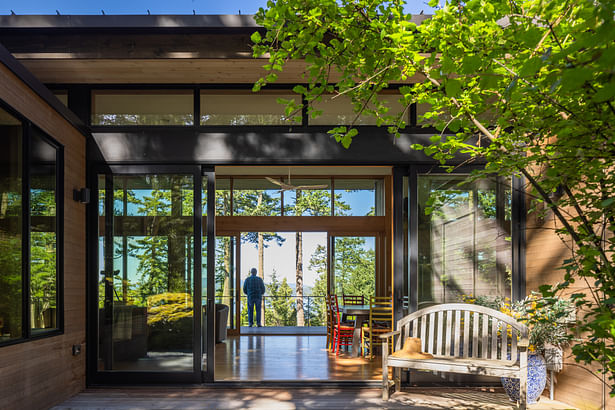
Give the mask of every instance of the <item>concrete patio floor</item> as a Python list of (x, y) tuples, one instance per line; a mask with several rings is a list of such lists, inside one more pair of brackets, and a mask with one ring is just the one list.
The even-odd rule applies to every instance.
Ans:
[[(370, 388), (254, 388), (237, 389), (196, 387), (168, 388), (144, 387), (142, 388), (91, 388), (54, 407), (53, 410), (98, 409), (129, 409), (133, 410), (148, 409), (327, 409), (498, 409), (512, 409), (516, 408), (501, 390), (446, 388), (414, 388), (395, 393), (387, 403), (380, 398), (380, 389)], [(550, 400), (543, 396), (537, 404), (529, 405), (529, 409), (572, 409), (572, 407), (560, 402)]]

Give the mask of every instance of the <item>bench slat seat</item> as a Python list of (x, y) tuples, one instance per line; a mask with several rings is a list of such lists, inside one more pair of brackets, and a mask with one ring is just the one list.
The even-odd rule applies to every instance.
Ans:
[[(516, 378), (520, 378), (520, 408), (526, 409), (528, 328), (513, 318), (493, 309), (470, 304), (455, 303), (432, 306), (410, 314), (397, 321), (394, 331), (381, 335), (380, 338), (392, 338), (393, 352), (401, 350), (406, 337), (420, 337), (423, 350), (434, 355), (432, 359), (411, 359), (389, 355), (388, 343), (383, 343), (383, 399), (388, 400), (390, 386), (400, 389), (401, 368), (418, 370)], [(388, 367), (393, 367), (393, 381), (388, 380)]]
[(404, 359), (389, 356), (388, 365), (394, 367), (406, 368), (420, 370), (449, 372), (500, 377), (518, 377), (519, 367), (519, 363), (505, 362), (497, 363), (493, 361), (468, 358), (457, 358), (453, 360), (449, 358), (419, 359)]

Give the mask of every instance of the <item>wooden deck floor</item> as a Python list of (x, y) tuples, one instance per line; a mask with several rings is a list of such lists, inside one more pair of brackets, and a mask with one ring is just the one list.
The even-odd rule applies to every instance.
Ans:
[(215, 351), (216, 356), (215, 375), (216, 380), (233, 381), (348, 381), (367, 380), (378, 380), (381, 376), (381, 363), (378, 357), (371, 360), (360, 358), (352, 358), (345, 352), (337, 356), (329, 352), (325, 348), (326, 336), (284, 336), (244, 335), (230, 337), (223, 343), (217, 344)]
[(258, 327), (253, 327), (241, 326), (241, 335), (326, 335), (326, 326), (307, 326), (303, 327), (295, 326), (282, 326), (278, 327), (274, 326)]
[[(506, 410), (515, 408), (504, 393), (467, 389), (416, 389), (395, 393), (388, 402), (381, 401), (379, 389), (291, 389), (267, 388), (257, 389), (157, 388), (107, 389), (90, 389), (54, 407), (53, 410), (97, 409), (99, 410), (180, 409), (358, 409), (455, 409)], [(551, 401), (543, 397), (539, 403), (528, 408), (533, 409), (570, 409), (571, 407), (558, 402)]]

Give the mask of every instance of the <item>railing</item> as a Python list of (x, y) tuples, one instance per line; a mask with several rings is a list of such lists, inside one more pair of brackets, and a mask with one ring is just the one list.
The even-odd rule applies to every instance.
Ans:
[[(304, 318), (304, 326), (326, 326), (326, 317), (321, 317), (319, 322), (314, 323), (312, 315), (319, 306), (314, 302), (317, 300), (323, 300), (322, 306), (324, 312), (324, 302), (325, 296), (311, 296), (303, 296)], [(274, 300), (284, 299), (296, 301), (293, 303), (289, 303), (289, 309), (295, 309), (297, 296), (296, 295), (274, 296), (263, 295), (264, 315), (261, 319), (263, 326), (267, 326), (267, 313), (271, 314), (271, 312), (274, 308), (272, 304)], [(247, 326), (247, 317), (247, 296), (241, 296), (241, 326)], [(279, 326), (295, 326), (297, 325), (283, 324)], [(316, 310), (316, 314), (323, 314), (323, 313)]]

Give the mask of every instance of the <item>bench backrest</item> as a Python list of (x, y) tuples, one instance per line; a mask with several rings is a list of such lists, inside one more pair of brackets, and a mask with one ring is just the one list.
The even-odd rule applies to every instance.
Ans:
[(517, 362), (517, 344), (519, 337), (528, 337), (528, 328), (523, 324), (518, 322), (513, 318), (501, 312), (481, 306), (469, 304), (458, 303), (437, 305), (422, 309), (404, 317), (397, 322), (396, 329), (401, 331), (401, 336), (397, 340), (394, 350), (399, 350), (407, 337), (420, 337), (423, 351), (441, 357), (453, 357), (497, 360), (505, 362)]

